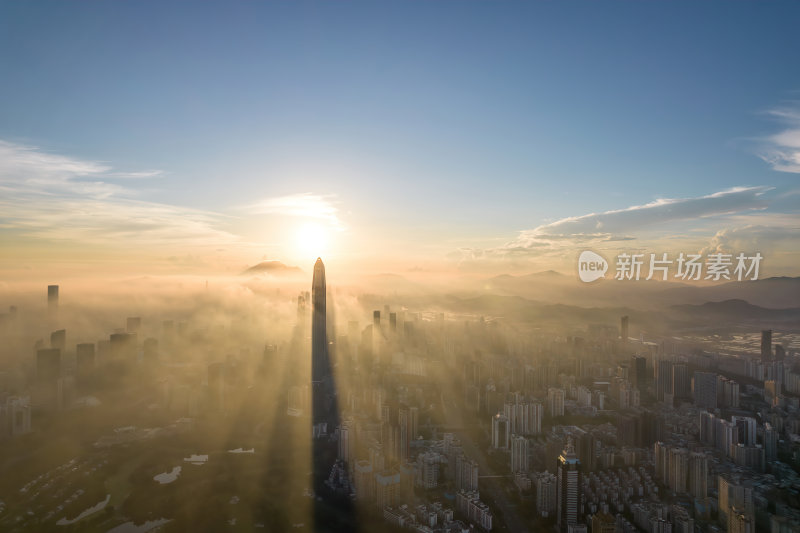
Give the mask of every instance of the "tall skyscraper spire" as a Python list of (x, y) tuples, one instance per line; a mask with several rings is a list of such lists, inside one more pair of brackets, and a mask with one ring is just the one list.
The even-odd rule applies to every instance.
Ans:
[(318, 258), (315, 263), (313, 271), (312, 292), (312, 304), (313, 308), (312, 323), (312, 382), (316, 384), (324, 379), (324, 372), (327, 361), (327, 341), (326, 318), (326, 291), (325, 268), (321, 258)]
[(334, 410), (333, 401), (332, 381), (328, 348), (326, 301), (326, 290), (325, 267), (320, 257), (314, 265), (312, 287), (312, 377), (312, 425), (313, 437), (317, 438), (333, 430), (334, 420), (332, 414)]

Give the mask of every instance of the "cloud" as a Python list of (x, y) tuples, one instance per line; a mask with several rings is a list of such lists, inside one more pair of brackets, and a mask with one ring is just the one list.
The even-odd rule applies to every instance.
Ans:
[(767, 253), (782, 252), (794, 253), (798, 252), (797, 236), (800, 232), (800, 220), (794, 219), (786, 220), (784, 225), (750, 225), (719, 230), (710, 240), (709, 244), (700, 252), (705, 254), (710, 253), (727, 253), (732, 254), (740, 252), (752, 253), (757, 252)]
[(511, 253), (527, 251), (543, 247), (564, 244), (583, 244), (591, 242), (603, 242), (633, 240), (637, 237), (631, 234), (639, 233), (643, 229), (675, 221), (688, 220), (766, 208), (767, 204), (762, 195), (770, 189), (766, 187), (738, 187), (701, 197), (674, 199), (658, 199), (648, 204), (633, 206), (627, 208), (566, 218), (528, 230), (522, 231), (516, 239), (506, 244), (501, 250)]
[(322, 195), (310, 193), (299, 193), (284, 196), (269, 198), (245, 207), (246, 211), (252, 214), (263, 214), (293, 216), (310, 218), (324, 221), (336, 229), (343, 230), (344, 226), (338, 215), (338, 209), (334, 203), (335, 195)]
[(47, 153), (35, 147), (0, 141), (0, 231), (27, 238), (97, 244), (113, 244), (128, 247), (141, 244), (154, 245), (169, 245), (180, 244), (217, 246), (240, 241), (239, 237), (220, 229), (226, 219), (220, 214), (137, 199), (135, 190), (113, 183), (107, 183), (106, 179), (137, 179), (161, 176), (162, 171), (124, 172), (113, 171), (112, 167), (104, 163)]
[(758, 139), (756, 154), (771, 166), (774, 170), (783, 172), (800, 173), (800, 102), (794, 102), (789, 105), (768, 111), (767, 114), (784, 125), (784, 129), (772, 135)]

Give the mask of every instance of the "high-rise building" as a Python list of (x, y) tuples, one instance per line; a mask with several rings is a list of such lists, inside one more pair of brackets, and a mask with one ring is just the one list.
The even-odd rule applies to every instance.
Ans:
[(657, 401), (664, 401), (673, 395), (672, 384), (672, 375), (673, 363), (671, 360), (663, 359), (658, 361), (656, 368), (656, 393)]
[(730, 525), (729, 519), (738, 515), (744, 515), (753, 523), (755, 517), (753, 493), (753, 488), (735, 477), (725, 474), (721, 474), (718, 478), (718, 502), (719, 512), (718, 514), (720, 523), (724, 525)]
[(694, 497), (701, 500), (707, 497), (708, 487), (708, 459), (704, 452), (692, 452), (689, 457), (689, 493)]
[(391, 470), (379, 472), (375, 476), (375, 482), (376, 506), (381, 512), (386, 507), (395, 506), (398, 502), (401, 485), (401, 477), (399, 471)]
[(620, 317), (620, 337), (623, 342), (627, 342), (629, 335), (629, 317), (627, 315)]
[(577, 524), (582, 513), (582, 480), (581, 465), (570, 439), (562, 453), (558, 458), (557, 479), (557, 499), (557, 523), (561, 531), (567, 531), (568, 524)]
[(327, 434), (329, 428), (335, 427), (335, 419), (336, 409), (334, 403), (333, 387), (328, 349), (326, 299), (326, 288), (325, 267), (320, 257), (314, 264), (312, 287), (312, 400), (312, 420), (313, 436), (317, 437)]
[(513, 473), (520, 472), (527, 472), (529, 467), (529, 461), (528, 457), (529, 449), (529, 441), (524, 436), (518, 435), (512, 435), (511, 440), (511, 470)]
[(66, 347), (66, 330), (63, 329), (52, 332), (50, 336), (50, 347), (58, 350), (64, 351)]
[(767, 462), (774, 461), (777, 457), (778, 431), (768, 422), (764, 424), (764, 441), (765, 459)]
[(772, 351), (772, 330), (762, 330), (761, 335), (761, 357), (762, 361), (769, 361), (773, 360)]
[(687, 365), (683, 364), (675, 364), (672, 369), (672, 391), (675, 398), (684, 399), (689, 399), (691, 392), (690, 380)]
[(547, 396), (549, 415), (552, 417), (564, 416), (564, 411), (565, 393), (564, 389), (552, 387), (548, 389), (548, 396)]
[(635, 355), (632, 356), (633, 378), (634, 385), (638, 388), (641, 389), (645, 383), (647, 376), (646, 371), (647, 361), (645, 357)]
[(553, 514), (557, 509), (558, 495), (558, 483), (555, 475), (547, 471), (538, 473), (535, 477), (536, 497), (536, 505), (537, 511), (541, 516), (546, 518)]
[(492, 419), (492, 446), (496, 449), (508, 449), (510, 441), (510, 425), (508, 419), (505, 415), (498, 413)]
[(738, 442), (748, 446), (755, 446), (756, 444), (757, 421), (754, 417), (738, 416), (735, 415), (731, 417), (731, 421), (738, 427)]
[(51, 322), (57, 320), (58, 315), (59, 293), (59, 285), (48, 285), (47, 289), (48, 311), (48, 317)]

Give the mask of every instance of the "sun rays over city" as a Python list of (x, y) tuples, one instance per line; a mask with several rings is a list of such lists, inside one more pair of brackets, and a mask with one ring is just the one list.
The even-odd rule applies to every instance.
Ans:
[(599, 2), (246, 2), (66, 2), (39, 0), (0, 5), (0, 533), (799, 533), (800, 519), (800, 72), (800, 3)]

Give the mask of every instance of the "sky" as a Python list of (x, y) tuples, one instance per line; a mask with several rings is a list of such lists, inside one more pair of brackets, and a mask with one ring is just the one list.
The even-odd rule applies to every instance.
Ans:
[(347, 271), (478, 275), (546, 270), (573, 271), (579, 250), (666, 252), (763, 252), (765, 273), (798, 276), (800, 211), (800, 5), (793, 2), (261, 2), (138, 2), (0, 2), (0, 274), (7, 279), (100, 271), (230, 273), (270, 258), (311, 271), (316, 255)]

